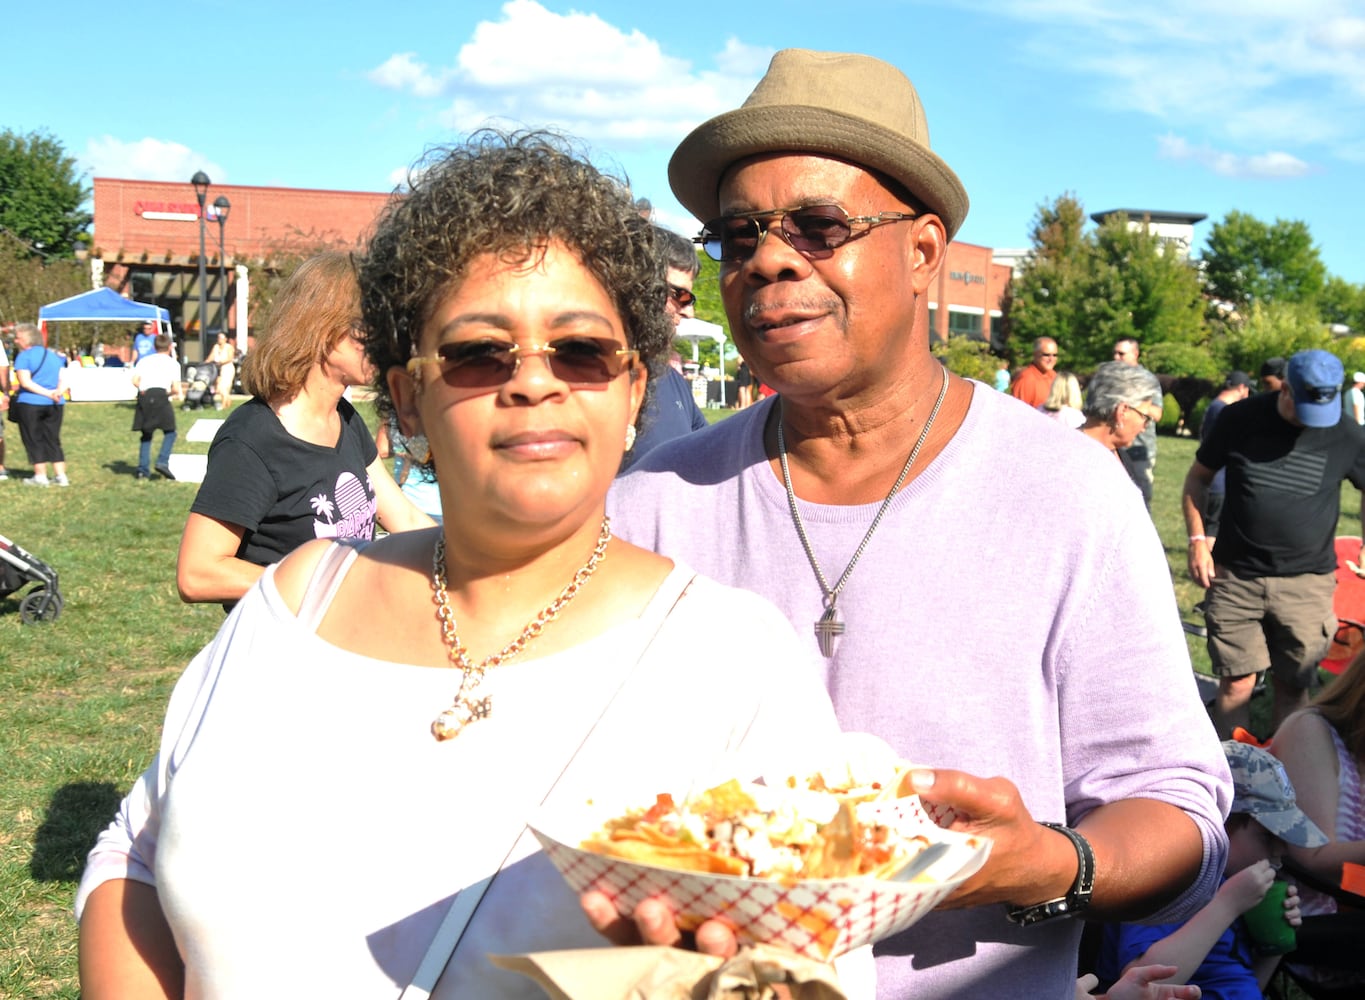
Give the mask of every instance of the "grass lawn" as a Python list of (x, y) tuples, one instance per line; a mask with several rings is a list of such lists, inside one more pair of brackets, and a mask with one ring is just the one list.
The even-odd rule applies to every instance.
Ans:
[[(0, 600), (0, 830), (0, 997), (77, 997), (76, 928), (69, 911), (84, 856), (121, 797), (155, 751), (165, 701), (180, 670), (223, 622), (218, 606), (184, 606), (174, 587), (174, 565), (181, 528), (197, 486), (161, 480), (140, 484), (133, 480), (137, 445), (130, 403), (85, 403), (68, 406), (63, 436), (72, 488), (26, 489), (17, 479), (30, 474), (14, 424), (6, 426), (7, 466), (14, 478), (0, 485), (0, 532), (57, 569), (66, 606), (58, 621), (26, 626), (19, 622), (17, 594)], [(1187, 614), (1202, 593), (1185, 579), (1185, 530), (1179, 514), (1179, 488), (1195, 447), (1191, 440), (1161, 438), (1157, 468), (1156, 521), (1171, 562), (1180, 609)], [(1347, 488), (1339, 534), (1360, 534), (1358, 494)], [(208, 447), (183, 440), (197, 414), (181, 413), (178, 452), (205, 452)], [(1196, 666), (1208, 669), (1201, 639), (1190, 641)], [(723, 416), (725, 411), (707, 411), (708, 419)]]

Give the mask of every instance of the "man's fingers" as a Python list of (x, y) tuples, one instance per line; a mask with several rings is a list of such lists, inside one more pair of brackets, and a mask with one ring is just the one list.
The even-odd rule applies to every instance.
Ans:
[(648, 945), (676, 946), (682, 941), (682, 935), (675, 922), (672, 909), (660, 900), (648, 899), (641, 902), (634, 912), (634, 920), (641, 941)]
[(708, 920), (698, 927), (695, 937), (697, 951), (706, 954), (726, 958), (734, 957), (738, 950), (738, 941), (733, 929), (727, 924), (718, 920)]
[(580, 895), (580, 906), (595, 930), (613, 943), (619, 945), (630, 945), (640, 943), (640, 934), (635, 924), (620, 916), (611, 900), (604, 893), (589, 891)]

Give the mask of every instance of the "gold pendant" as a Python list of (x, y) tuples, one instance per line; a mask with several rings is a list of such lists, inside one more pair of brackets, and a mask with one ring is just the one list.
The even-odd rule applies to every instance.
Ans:
[(457, 736), (470, 724), (491, 715), (491, 697), (476, 699), (467, 697), (454, 704), (443, 712), (432, 722), (431, 729), (432, 735), (439, 741), (449, 740)]

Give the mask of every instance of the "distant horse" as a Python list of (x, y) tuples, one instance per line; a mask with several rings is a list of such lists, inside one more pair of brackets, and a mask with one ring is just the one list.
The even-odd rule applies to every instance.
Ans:
[(1188, 433), (1197, 437), (1200, 429), (1197, 423), (1192, 422), (1194, 411), (1201, 399), (1211, 398), (1219, 391), (1219, 387), (1207, 379), (1190, 376), (1176, 376), (1158, 373), (1157, 377), (1164, 394), (1171, 396), (1176, 402), (1179, 408), (1180, 414), (1176, 427), (1176, 434)]
[[(1176, 435), (1187, 434), (1197, 437), (1200, 429), (1197, 423), (1193, 423), (1193, 414), (1200, 400), (1213, 397), (1220, 389), (1211, 380), (1190, 376), (1177, 376), (1166, 374), (1156, 374), (1164, 395), (1172, 396), (1179, 408), (1179, 416), (1176, 426)], [(1077, 376), (1083, 388), (1088, 384), (1089, 374)]]

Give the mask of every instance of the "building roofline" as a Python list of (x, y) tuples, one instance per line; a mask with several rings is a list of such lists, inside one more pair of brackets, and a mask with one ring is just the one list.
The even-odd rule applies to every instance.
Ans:
[[(220, 188), (245, 191), (293, 192), (353, 195), (385, 198), (390, 197), (393, 192), (367, 191), (359, 191), (340, 189), (323, 189), (275, 185), (252, 185), (214, 182), (209, 190), (214, 191)], [(96, 177), (91, 180), (97, 182), (108, 182), (144, 186), (161, 186), (183, 190), (188, 189), (193, 196), (193, 186), (187, 181), (181, 182), (111, 177)]]
[(1092, 213), (1089, 218), (1098, 224), (1102, 224), (1108, 217), (1119, 214), (1126, 214), (1131, 221), (1146, 220), (1155, 223), (1180, 223), (1193, 225), (1207, 218), (1207, 214), (1143, 209), (1121, 208)]

